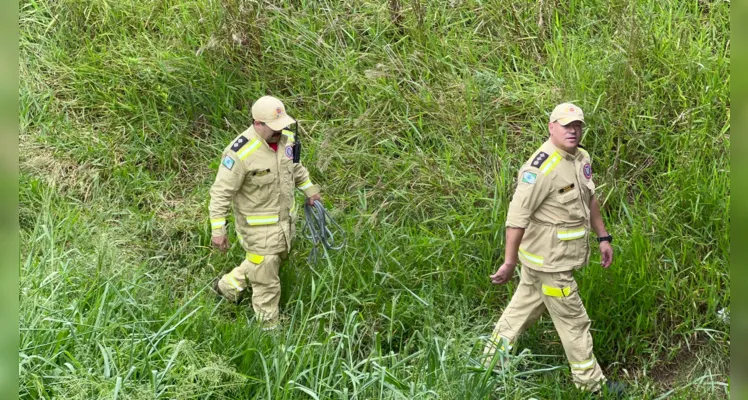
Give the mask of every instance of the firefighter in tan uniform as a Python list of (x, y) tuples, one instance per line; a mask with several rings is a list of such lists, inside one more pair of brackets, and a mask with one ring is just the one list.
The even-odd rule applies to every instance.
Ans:
[[(549, 125), (550, 137), (521, 168), (518, 175), (518, 185), (508, 209), (505, 257), (504, 263), (491, 278), (494, 284), (505, 284), (512, 276), (519, 260), (522, 264), (519, 286), (495, 327), (492, 337), (484, 349), (486, 364), (490, 362), (497, 348), (509, 352), (518, 337), (547, 309), (562, 342), (571, 370), (575, 385), (583, 390), (599, 391), (606, 379), (593, 353), (593, 342), (590, 332), (590, 322), (572, 273), (588, 264), (590, 251), (589, 240), (591, 230), (595, 232), (601, 253), (602, 266), (607, 269), (613, 261), (612, 238), (606, 230), (595, 195), (595, 185), (592, 179), (591, 159), (587, 151), (579, 147), (584, 119), (582, 110), (574, 104), (565, 103), (557, 106), (551, 114)], [(617, 391), (621, 388), (620, 384), (607, 381), (606, 389)]]
[(243, 132), (224, 150), (216, 179), (210, 190), (210, 203), (209, 208), (213, 245), (225, 252), (229, 247), (226, 226), (230, 206), (233, 202), (235, 230), (246, 255), (245, 260), (237, 267), (214, 282), (214, 290), (230, 301), (237, 302), (249, 286), (252, 292), (252, 307), (264, 330), (274, 329), (278, 324), (280, 292), (279, 266), (290, 250), (295, 233), (296, 212), (294, 189), (302, 190), (310, 204), (320, 199), (319, 188), (311, 182), (308, 171), (301, 163), (294, 163), (294, 137), (292, 132), (285, 129), (296, 121), (287, 114), (284, 105), (279, 99), (269, 96), (263, 96), (252, 105), (253, 125)]

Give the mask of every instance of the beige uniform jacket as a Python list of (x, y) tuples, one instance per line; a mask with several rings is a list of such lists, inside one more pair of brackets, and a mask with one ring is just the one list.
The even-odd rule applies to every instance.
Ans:
[(319, 188), (311, 182), (307, 169), (300, 163), (293, 164), (293, 132), (284, 131), (276, 153), (251, 127), (236, 138), (223, 152), (221, 164), (214, 183), (210, 190), (210, 201), (209, 210), (213, 236), (221, 236), (226, 234), (226, 219), (233, 201), (236, 230), (243, 247), (247, 252), (261, 255), (278, 254), (290, 250), (295, 233), (296, 211), (294, 199), (294, 188), (301, 189), (308, 198), (320, 192)]
[(573, 155), (557, 148), (548, 139), (520, 169), (518, 176), (518, 184), (509, 208), (506, 227), (526, 228), (519, 249), (519, 257), (524, 265), (535, 270), (551, 272), (579, 269), (588, 263), (590, 251), (589, 241), (590, 223), (590, 201), (595, 192), (595, 185), (592, 179), (591, 160), (588, 152), (581, 148)]

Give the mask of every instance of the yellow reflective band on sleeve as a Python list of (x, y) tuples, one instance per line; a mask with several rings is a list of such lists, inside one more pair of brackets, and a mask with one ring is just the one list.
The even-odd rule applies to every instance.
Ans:
[(521, 248), (519, 250), (519, 255), (528, 261), (539, 266), (542, 266), (544, 261), (543, 257), (530, 253)]
[(271, 225), (276, 223), (280, 220), (278, 215), (269, 215), (267, 216), (250, 216), (246, 217), (246, 221), (250, 226), (267, 225)]
[(254, 264), (258, 265), (262, 263), (265, 257), (264, 256), (251, 253), (247, 253), (246, 256), (246, 260)]
[(548, 175), (557, 165), (561, 159), (561, 155), (557, 152), (554, 152), (540, 167), (541, 172), (545, 175)]
[(578, 228), (580, 229), (566, 230), (558, 230), (557, 235), (558, 239), (563, 240), (573, 240), (582, 238), (585, 236), (586, 230), (585, 228)]
[(299, 188), (297, 189), (304, 190), (305, 190), (309, 188), (313, 185), (310, 179), (308, 179), (297, 187)]
[(289, 212), (290, 215), (293, 215), (295, 212), (297, 208), (296, 202), (293, 200), (292, 199), (292, 204), (291, 208)]
[(212, 219), (210, 220), (211, 224), (211, 226), (213, 230), (220, 229), (225, 225), (226, 221), (226, 219), (224, 218), (218, 218), (216, 219)]
[(289, 142), (294, 143), (295, 141), (295, 137), (294, 133), (288, 130), (283, 130), (281, 134), (287, 137), (288, 137)]
[(567, 297), (571, 292), (571, 287), (566, 287), (562, 289), (553, 287), (547, 286), (543, 284), (542, 287), (542, 292), (546, 295), (552, 297)]
[(260, 141), (256, 139), (254, 139), (238, 153), (240, 160), (244, 160), (252, 153), (258, 149), (260, 145)]
[(570, 363), (572, 370), (581, 371), (587, 370), (593, 368), (595, 365), (596, 360), (594, 357), (590, 359), (585, 361), (579, 362), (572, 362)]
[(238, 291), (241, 291), (245, 288), (241, 287), (241, 286), (232, 275), (228, 274), (226, 275), (228, 283), (232, 286)]

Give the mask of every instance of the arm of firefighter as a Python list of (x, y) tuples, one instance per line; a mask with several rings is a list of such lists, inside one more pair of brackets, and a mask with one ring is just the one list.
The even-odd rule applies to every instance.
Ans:
[(308, 170), (300, 163), (294, 165), (294, 176), (295, 184), (296, 188), (304, 192), (305, 196), (308, 198), (320, 193), (320, 188), (316, 185), (312, 183)]
[(245, 167), (235, 154), (227, 152), (223, 156), (216, 178), (210, 190), (210, 199), (209, 210), (212, 233), (212, 237), (221, 237), (226, 235), (226, 219), (228, 215), (232, 199), (243, 183), (246, 173)]
[[(599, 204), (595, 196), (593, 195), (590, 201), (590, 216), (592, 229), (595, 231), (598, 237), (608, 236), (601, 213)], [(611, 245), (608, 241), (604, 241), (599, 244), (601, 255), (601, 264), (604, 268), (608, 268), (612, 264), (613, 258), (613, 250)]]
[(507, 228), (527, 228), (532, 215), (550, 193), (551, 189), (551, 177), (544, 175), (538, 168), (532, 167), (525, 167), (520, 171), (518, 184), (509, 206), (506, 223)]

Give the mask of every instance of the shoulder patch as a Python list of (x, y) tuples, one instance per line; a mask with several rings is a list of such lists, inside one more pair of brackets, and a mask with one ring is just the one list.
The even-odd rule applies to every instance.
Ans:
[(238, 138), (236, 140), (232, 145), (231, 148), (232, 151), (237, 152), (245, 145), (248, 143), (248, 139), (242, 135)]
[(539, 168), (543, 163), (549, 156), (549, 154), (541, 151), (537, 155), (533, 160), (531, 164), (532, 168), (533, 167)]
[(232, 169), (235, 163), (235, 161), (229, 156), (227, 155), (223, 158), (222, 165), (225, 167), (230, 170)]
[(537, 174), (533, 172), (525, 171), (522, 176), (522, 182), (524, 183), (533, 184), (536, 182)]

